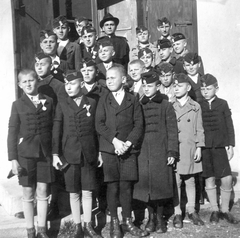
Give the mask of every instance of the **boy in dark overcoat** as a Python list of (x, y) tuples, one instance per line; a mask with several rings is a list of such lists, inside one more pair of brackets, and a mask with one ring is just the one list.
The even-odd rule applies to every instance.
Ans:
[(167, 229), (163, 216), (163, 211), (164, 205), (169, 198), (173, 197), (173, 174), (172, 165), (178, 156), (178, 133), (176, 117), (174, 110), (171, 103), (167, 101), (159, 91), (160, 82), (157, 73), (153, 72), (142, 73), (143, 90), (145, 95), (140, 102), (143, 108), (145, 123), (145, 130), (144, 137), (139, 157), (138, 156), (139, 176), (139, 180), (134, 186), (133, 198), (146, 202), (149, 214), (149, 219), (145, 229), (149, 232), (165, 233)]
[[(38, 94), (37, 88), (38, 80), (36, 73), (32, 70), (28, 69), (23, 69), (18, 76), (18, 85), (24, 92), (21, 98), (13, 102), (11, 114), (9, 122), (8, 139), (8, 158), (12, 163), (12, 172), (19, 176), (19, 184), (22, 185), (23, 191), (23, 207), (27, 230), (28, 238), (48, 238), (46, 231), (46, 220), (49, 194), (48, 193), (48, 184), (54, 181), (54, 176), (53, 172), (51, 151), (52, 125), (54, 110), (53, 100), (49, 97), (40, 93)], [(37, 219), (38, 223), (37, 236), (35, 236), (34, 219), (34, 200), (35, 190), (37, 195)]]
[[(229, 211), (229, 206), (232, 189), (232, 175), (229, 162), (233, 157), (234, 153), (233, 148), (235, 145), (235, 137), (234, 128), (231, 116), (232, 114), (226, 101), (217, 97), (216, 94), (219, 88), (217, 80), (212, 74), (205, 74), (201, 80), (201, 92), (204, 98), (205, 99), (199, 103), (202, 109), (203, 120), (203, 124), (205, 135), (205, 147), (202, 152), (203, 171), (202, 176), (205, 177), (206, 186), (205, 188), (211, 205), (212, 211), (210, 218), (210, 222), (215, 224), (219, 222), (219, 218), (225, 219), (229, 223), (235, 224), (239, 222)], [(221, 198), (221, 207), (219, 212), (217, 201), (217, 194), (215, 180), (217, 178), (221, 180), (220, 192)]]
[(133, 182), (137, 180), (137, 154), (139, 151), (139, 146), (143, 131), (143, 120), (141, 108), (137, 98), (133, 95), (125, 91), (123, 87), (126, 81), (126, 73), (123, 66), (117, 64), (109, 69), (107, 72), (106, 84), (110, 91), (112, 91), (100, 98), (97, 108), (96, 117), (96, 128), (100, 138), (100, 150), (102, 154), (104, 175), (104, 180), (107, 184), (107, 201), (109, 210), (111, 215), (110, 230), (110, 238), (122, 238), (123, 235), (119, 225), (118, 215), (117, 212), (118, 202), (119, 200), (122, 207), (123, 222), (122, 227), (125, 231), (129, 231), (132, 235), (141, 237), (147, 235), (145, 232), (139, 229), (132, 223), (131, 216), (132, 188)]

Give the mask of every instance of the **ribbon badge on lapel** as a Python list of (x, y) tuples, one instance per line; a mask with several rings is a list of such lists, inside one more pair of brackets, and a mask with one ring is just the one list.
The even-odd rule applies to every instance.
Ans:
[(91, 116), (90, 109), (91, 105), (90, 104), (86, 105), (88, 104), (84, 104), (83, 107), (84, 108), (86, 108), (87, 112), (86, 114), (89, 118)]
[(48, 110), (47, 109), (45, 105), (46, 99), (42, 99), (38, 100), (42, 103), (42, 110), (44, 111)]

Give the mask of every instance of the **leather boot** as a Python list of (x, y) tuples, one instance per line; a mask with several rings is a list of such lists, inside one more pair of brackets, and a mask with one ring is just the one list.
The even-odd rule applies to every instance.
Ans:
[(140, 237), (144, 237), (148, 235), (149, 233), (146, 231), (144, 231), (138, 228), (132, 223), (132, 219), (130, 218), (123, 218), (123, 222), (122, 227), (124, 232), (129, 232), (131, 235)]
[(46, 233), (46, 227), (37, 227), (37, 238), (49, 238), (47, 234)]
[(36, 235), (36, 231), (34, 227), (32, 228), (27, 228), (27, 234), (28, 236), (26, 237), (31, 238), (35, 238), (36, 237), (35, 233)]
[(167, 232), (167, 228), (166, 223), (164, 219), (162, 214), (157, 214), (156, 230), (157, 233), (163, 233)]
[(155, 231), (156, 227), (156, 214), (153, 212), (149, 210), (149, 218), (145, 228), (146, 231), (150, 233)]
[(84, 232), (83, 232), (81, 223), (77, 223), (76, 225), (75, 223), (75, 229), (72, 235), (71, 234), (71, 238), (84, 238)]
[(123, 238), (123, 235), (120, 227), (118, 218), (114, 217), (111, 217), (110, 228), (110, 237), (113, 238)]
[(84, 222), (84, 237), (93, 238), (103, 238), (95, 232), (92, 226), (91, 222)]

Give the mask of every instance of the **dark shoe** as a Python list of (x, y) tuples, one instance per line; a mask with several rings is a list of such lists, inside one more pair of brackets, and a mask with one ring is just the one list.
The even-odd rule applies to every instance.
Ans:
[(27, 229), (27, 234), (28, 236), (26, 237), (31, 238), (36, 238), (36, 234), (35, 236), (36, 232), (36, 231), (34, 227), (32, 228)]
[(226, 213), (221, 212), (220, 214), (220, 218), (223, 219), (224, 219), (229, 223), (234, 224), (238, 224), (239, 222), (240, 221), (236, 219), (230, 212), (226, 212)]
[(173, 225), (175, 228), (179, 228), (179, 229), (183, 228), (183, 220), (181, 215), (178, 214), (174, 216), (173, 221)]
[(49, 209), (47, 215), (47, 220), (50, 221), (57, 219), (59, 216), (59, 209), (57, 204), (50, 204)]
[(210, 223), (217, 224), (219, 221), (220, 214), (219, 211), (213, 211), (211, 214), (210, 219)]
[(92, 226), (91, 222), (86, 223), (85, 221), (84, 224), (84, 237), (93, 238), (103, 238), (95, 232)]
[(146, 231), (144, 231), (135, 226), (132, 222), (132, 219), (130, 218), (123, 218), (123, 221), (122, 228), (124, 232), (129, 232), (131, 235), (140, 237), (144, 237), (148, 235), (149, 233)]
[(84, 238), (84, 234), (81, 223), (77, 223), (79, 224), (75, 224), (75, 229), (73, 233), (71, 234), (71, 238)]
[(149, 219), (145, 227), (145, 230), (150, 233), (155, 231), (156, 227), (156, 214), (150, 214), (149, 217)]
[(46, 233), (46, 227), (38, 227), (37, 230), (37, 237), (35, 238), (49, 238), (47, 234)]
[(198, 213), (194, 212), (190, 214), (188, 214), (189, 219), (192, 220), (193, 224), (196, 225), (200, 225), (200, 226), (204, 225), (204, 223), (201, 219)]
[(165, 233), (167, 232), (167, 228), (166, 223), (163, 217), (159, 215), (157, 215), (156, 231), (156, 233)]
[(113, 238), (123, 238), (123, 235), (120, 227), (118, 218), (114, 217), (111, 218), (110, 227), (110, 237)]

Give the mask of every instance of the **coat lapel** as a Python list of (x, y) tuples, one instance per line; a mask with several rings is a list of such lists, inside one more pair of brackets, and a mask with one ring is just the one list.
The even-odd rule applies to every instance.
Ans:
[[(116, 102), (118, 106), (116, 113), (117, 114), (125, 110), (132, 105), (131, 99), (127, 93), (125, 91), (125, 94), (122, 102), (120, 106), (119, 106), (117, 102)], [(116, 101), (115, 98), (114, 100)]]

